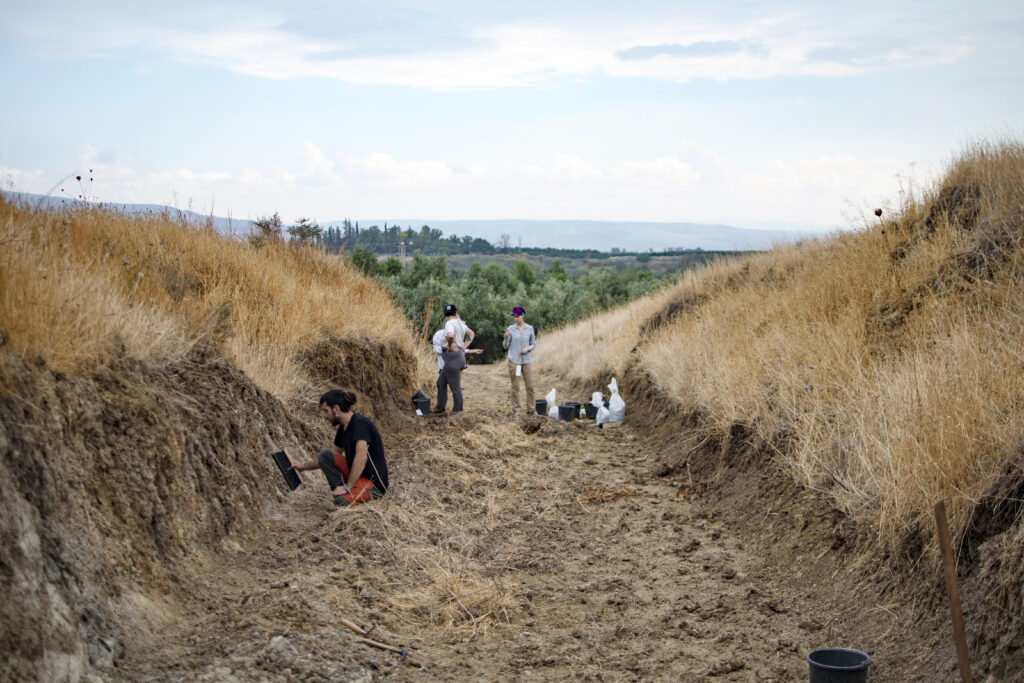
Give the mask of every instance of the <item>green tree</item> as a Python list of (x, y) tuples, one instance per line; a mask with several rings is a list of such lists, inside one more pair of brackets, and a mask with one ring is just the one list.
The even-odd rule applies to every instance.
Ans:
[(516, 281), (513, 277), (508, 268), (498, 263), (491, 263), (481, 269), (480, 275), (483, 281), (487, 283), (493, 292), (504, 295), (512, 293), (515, 289), (516, 285)]
[(301, 246), (315, 244), (321, 236), (322, 230), (315, 220), (307, 218), (301, 218), (296, 221), (296, 224), (287, 228), (287, 232), (292, 238), (293, 243), (297, 246)]
[(378, 271), (381, 275), (386, 277), (391, 276), (397, 276), (401, 274), (403, 266), (401, 262), (397, 257), (391, 256), (378, 263)]
[(281, 241), (281, 232), (283, 224), (282, 220), (276, 211), (272, 216), (259, 218), (254, 221), (252, 230), (249, 235), (248, 240), (253, 246), (259, 248), (268, 244)]
[(379, 269), (376, 255), (372, 249), (366, 246), (360, 245), (350, 250), (347, 257), (350, 263), (356, 268), (368, 276), (375, 276)]
[(549, 265), (544, 274), (545, 280), (550, 279), (560, 280), (564, 282), (568, 279), (568, 275), (560, 260), (556, 258)]
[(516, 279), (521, 282), (528, 288), (537, 282), (537, 277), (535, 272), (529, 264), (523, 261), (517, 261), (515, 264), (514, 274)]
[(449, 278), (447, 263), (443, 255), (431, 259), (425, 256), (420, 250), (415, 250), (412, 263), (404, 268), (400, 276), (401, 284), (407, 287), (411, 287), (428, 280), (434, 280), (440, 282), (447, 282)]

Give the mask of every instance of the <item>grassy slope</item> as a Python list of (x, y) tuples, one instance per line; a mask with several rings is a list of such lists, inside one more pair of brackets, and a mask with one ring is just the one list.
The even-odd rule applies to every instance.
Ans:
[[(1019, 514), (1020, 436), (1024, 429), (1024, 354), (1021, 350), (1024, 308), (1024, 145), (1008, 143), (974, 147), (953, 162), (940, 185), (850, 232), (740, 260), (718, 263), (682, 279), (674, 288), (545, 338), (545, 364), (556, 367), (566, 380), (600, 386), (633, 362), (684, 410), (699, 414), (708, 433), (726, 433), (736, 422), (750, 427), (802, 484), (819, 489), (884, 544), (896, 544), (909, 529), (931, 529), (931, 504), (945, 498), (960, 542), (972, 542), (980, 518), (1012, 519)], [(1024, 572), (1021, 535), (1004, 534), (1002, 573), (1019, 578)], [(987, 533), (1004, 531), (1007, 525), (999, 521)]]
[(4, 544), (0, 549), (0, 587), (8, 598), (0, 610), (1, 680), (75, 680), (95, 666), (110, 675), (126, 652), (136, 652), (152, 623), (153, 606), (168, 599), (167, 586), (182, 581), (182, 566), (191, 557), (261, 536), (264, 508), (282, 482), (266, 454), (282, 449), (307, 457), (331, 437), (315, 413), (315, 398), (330, 385), (343, 385), (359, 392), (358, 411), (394, 421), (402, 418), (394, 407), (435, 372), (432, 359), (383, 288), (348, 267), (342, 259), (279, 244), (259, 248), (155, 217), (133, 218), (95, 208), (48, 213), (0, 201), (0, 516)]
[(431, 359), (414, 341), (407, 324), (383, 288), (350, 269), (342, 259), (306, 249), (294, 249), (279, 243), (258, 249), (209, 231), (184, 228), (161, 217), (132, 218), (93, 207), (57, 213), (39, 212), (2, 201), (0, 205), (0, 326), (9, 350), (45, 360), (52, 368), (72, 373), (101, 362), (120, 346), (132, 357), (149, 362), (166, 362), (183, 356), (197, 344), (211, 342), (261, 386), (282, 399), (320, 390), (298, 359), (325, 339), (368, 339), (395, 347), (417, 361), (409, 373), (422, 379), (429, 370)]

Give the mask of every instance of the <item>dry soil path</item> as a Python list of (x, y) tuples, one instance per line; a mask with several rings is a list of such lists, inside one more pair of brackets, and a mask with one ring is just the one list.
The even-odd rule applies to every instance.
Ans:
[[(399, 433), (384, 435), (393, 459), (394, 496), (359, 510), (333, 509), (324, 482), (307, 476), (308, 484), (267, 507), (262, 535), (196, 555), (157, 597), (139, 598), (150, 628), (140, 630), (112, 678), (164, 680), (487, 680), (665, 680), (776, 681), (807, 680), (806, 654), (821, 637), (821, 623), (788, 597), (793, 592), (766, 579), (763, 558), (716, 522), (704, 517), (684, 486), (652, 474), (658, 453), (646, 451), (628, 425), (613, 429), (511, 417), (507, 402), (507, 378), (501, 366), (472, 366), (464, 377), (467, 411), (461, 416), (409, 420)], [(369, 638), (412, 650), (407, 658), (363, 643), (339, 624), (342, 616), (374, 629)], [(374, 537), (381, 523), (389, 531), (386, 545)], [(540, 395), (551, 388), (542, 377)]]

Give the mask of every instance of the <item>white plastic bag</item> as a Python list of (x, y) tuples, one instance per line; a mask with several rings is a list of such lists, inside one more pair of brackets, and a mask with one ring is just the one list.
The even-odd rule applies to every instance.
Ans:
[(591, 404), (596, 407), (600, 407), (603, 406), (603, 394), (599, 391), (595, 391), (592, 395), (591, 400)]
[(600, 407), (595, 422), (599, 425), (606, 423), (624, 422), (625, 410), (626, 404), (619, 394), (616, 378), (613, 378), (607, 387), (611, 393), (608, 408)]
[(553, 416), (557, 417), (558, 412), (556, 402), (556, 389), (553, 388), (546, 396), (546, 399), (548, 408), (547, 412), (548, 416)]

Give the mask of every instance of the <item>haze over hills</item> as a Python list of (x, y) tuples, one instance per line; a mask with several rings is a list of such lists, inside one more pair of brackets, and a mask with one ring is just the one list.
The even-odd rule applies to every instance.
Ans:
[[(424, 224), (448, 234), (469, 235), (485, 239), (496, 246), (500, 245), (503, 234), (508, 236), (510, 246), (547, 247), (609, 251), (614, 248), (631, 251), (682, 249), (725, 250), (764, 250), (779, 242), (794, 242), (815, 234), (821, 234), (824, 230), (766, 230), (735, 227), (730, 225), (675, 222), (504, 219), (498, 220), (363, 219), (358, 219), (359, 228), (397, 224), (402, 228), (411, 227), (416, 231)], [(324, 225), (337, 226), (341, 222), (332, 222)]]
[[(510, 246), (547, 247), (609, 251), (615, 248), (626, 251), (660, 251), (673, 249), (734, 250), (764, 250), (779, 242), (795, 242), (802, 238), (821, 233), (821, 229), (791, 230), (739, 228), (731, 225), (678, 222), (502, 219), (498, 220), (435, 220), (419, 219), (352, 219), (361, 229), (373, 226), (396, 225), (417, 230), (425, 224), (446, 234), (469, 235), (486, 240), (499, 247), (506, 235)], [(103, 206), (131, 215), (150, 213), (161, 214), (197, 225), (210, 224), (222, 234), (246, 235), (253, 224), (251, 220), (213, 216), (190, 210), (155, 204), (129, 204), (102, 202)], [(80, 203), (99, 204), (74, 198), (5, 191), (0, 191), (5, 198), (49, 210)], [(342, 224), (342, 219), (319, 223), (323, 227), (336, 227)]]
[(252, 220), (239, 220), (228, 217), (218, 217), (186, 209), (180, 209), (160, 204), (130, 204), (111, 202), (99, 202), (87, 201), (71, 196), (55, 196), (0, 190), (0, 194), (9, 201), (16, 203), (24, 203), (38, 209), (50, 210), (84, 204), (105, 207), (129, 215), (159, 214), (167, 216), (173, 220), (182, 220), (188, 224), (200, 226), (210, 223), (219, 233), (227, 235), (243, 235), (248, 233), (252, 226)]

